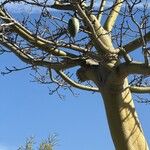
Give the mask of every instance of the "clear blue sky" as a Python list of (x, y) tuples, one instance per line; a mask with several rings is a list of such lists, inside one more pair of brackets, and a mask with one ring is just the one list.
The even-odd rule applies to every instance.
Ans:
[[(45, 138), (50, 134), (56, 133), (58, 135), (59, 145), (55, 147), (55, 150), (99, 150), (102, 148), (108, 150), (114, 150), (113, 144), (110, 135), (105, 114), (104, 106), (101, 98), (100, 94), (93, 94), (89, 92), (77, 90), (74, 91), (81, 94), (77, 97), (73, 97), (70, 93), (66, 93), (66, 99), (62, 101), (57, 95), (50, 96), (48, 93), (48, 88), (45, 86), (30, 82), (33, 78), (29, 75), (30, 71), (24, 71), (18, 72), (5, 76), (0, 75), (0, 94), (1, 92), (0, 101), (1, 102), (0, 109), (0, 150), (15, 150), (21, 145), (23, 145), (27, 137), (34, 136), (37, 142)], [(141, 104), (135, 103), (139, 116), (141, 122), (146, 136), (150, 144), (150, 123), (149, 119), (150, 111), (150, 105)], [(4, 70), (5, 66), (9, 67), (14, 66), (23, 66), (22, 62), (18, 60), (15, 56), (9, 54), (0, 56), (0, 71)]]

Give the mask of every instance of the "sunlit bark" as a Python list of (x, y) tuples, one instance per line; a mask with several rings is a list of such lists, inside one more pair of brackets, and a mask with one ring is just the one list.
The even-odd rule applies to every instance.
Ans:
[(113, 141), (115, 145), (116, 150), (149, 150), (148, 145), (146, 141), (136, 112), (131, 94), (131, 93), (128, 87), (128, 83), (125, 79), (123, 84), (122, 82), (122, 85), (110, 85), (103, 89), (102, 93), (102, 97), (103, 97), (107, 115), (108, 122)]

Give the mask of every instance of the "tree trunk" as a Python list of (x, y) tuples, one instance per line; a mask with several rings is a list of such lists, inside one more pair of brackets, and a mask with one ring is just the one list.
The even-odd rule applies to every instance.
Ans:
[(145, 138), (139, 121), (137, 115), (132, 98), (131, 92), (130, 91), (128, 87), (128, 82), (126, 78), (123, 82), (123, 84), (121, 85), (117, 85), (111, 84), (109, 87), (108, 85), (103, 87), (101, 92), (104, 100), (105, 107), (107, 115), (108, 122), (111, 134), (116, 150), (149, 150), (147, 142)]

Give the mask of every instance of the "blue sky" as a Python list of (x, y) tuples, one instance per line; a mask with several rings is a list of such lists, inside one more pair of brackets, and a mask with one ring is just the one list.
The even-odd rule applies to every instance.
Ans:
[[(1, 103), (0, 108), (0, 150), (15, 150), (21, 145), (23, 145), (27, 137), (34, 136), (37, 142), (45, 138), (50, 134), (58, 134), (58, 143), (59, 145), (55, 147), (55, 150), (98, 150), (102, 147), (108, 150), (114, 150), (113, 144), (110, 135), (107, 122), (103, 103), (100, 94), (93, 94), (89, 92), (77, 90), (74, 91), (80, 94), (77, 98), (73, 96), (69, 93), (65, 93), (66, 99), (62, 101), (57, 95), (49, 96), (47, 86), (41, 85), (31, 82), (32, 78), (30, 75), (30, 71), (26, 71), (16, 72), (9, 75), (5, 76), (0, 75), (0, 91), (1, 95), (0, 99)], [(150, 105), (141, 104), (135, 103), (139, 116), (141, 122), (146, 136), (150, 144), (150, 123), (149, 119), (150, 109)], [(9, 67), (14, 66), (23, 66), (22, 62), (12, 55), (5, 55), (0, 56), (0, 71), (4, 70), (5, 66)]]

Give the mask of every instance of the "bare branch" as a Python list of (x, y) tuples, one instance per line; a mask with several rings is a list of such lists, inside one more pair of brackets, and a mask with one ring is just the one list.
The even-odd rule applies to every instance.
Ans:
[(14, 24), (13, 22), (9, 23), (0, 24), (0, 33), (4, 31), (4, 30), (8, 28)]
[[(138, 38), (123, 46), (127, 53), (131, 52), (142, 46), (143, 43), (142, 38), (141, 36), (140, 38)], [(144, 38), (147, 42), (150, 41), (150, 32), (148, 32), (144, 37)]]
[(126, 62), (126, 63), (130, 63), (132, 60), (129, 55), (125, 50), (125, 49), (121, 47), (120, 50), (119, 54), (123, 56)]
[(112, 9), (111, 10), (109, 15), (105, 23), (104, 27), (109, 33), (111, 31), (119, 14), (120, 10), (124, 0), (116, 0)]
[(99, 51), (101, 49), (103, 51), (109, 53), (107, 52), (113, 53), (117, 53), (119, 52), (115, 49), (113, 47), (112, 43), (111, 38), (107, 31), (105, 31), (97, 19), (95, 15), (90, 14), (86, 14), (85, 11), (84, 12), (79, 4), (76, 4), (75, 7), (76, 7), (79, 14), (83, 19), (85, 24), (88, 26), (92, 34), (89, 35), (95, 44), (95, 48), (96, 46)]
[(18, 3), (23, 2), (24, 4), (33, 5), (31, 6), (45, 7), (51, 8), (52, 5), (50, 5), (46, 3), (47, 1), (47, 0), (43, 2), (42, 2), (35, 0), (30, 1), (32, 0), (29, 1), (25, 0), (12, 0), (14, 1), (10, 0), (5, 0), (2, 4), (1, 2), (1, 6), (3, 6), (7, 4), (7, 3), (11, 4), (9, 3), (15, 3), (13, 2)]
[(129, 83), (130, 86), (145, 87), (149, 86), (149, 75), (133, 75), (130, 82)]
[(52, 82), (58, 84), (59, 86), (63, 86), (63, 84), (58, 81), (58, 80), (53, 77), (52, 70), (51, 68), (47, 69), (49, 70), (49, 76)]
[(20, 68), (18, 68), (14, 66), (12, 67), (14, 68), (9, 69), (11, 68), (5, 67), (5, 71), (1, 71), (2, 76), (3, 75), (6, 75), (12, 73), (13, 72), (25, 70), (33, 67), (34, 66), (28, 66)]
[(49, 68), (57, 69), (61, 69), (64, 68), (64, 69), (72, 67), (79, 65), (80, 65), (80, 62), (81, 64), (83, 60), (79, 58), (80, 59), (76, 59), (72, 60), (67, 59), (64, 61), (58, 62), (54, 62), (54, 63), (49, 61), (43, 60), (43, 57), (42, 59), (36, 58), (35, 58), (29, 54), (24, 51), (26, 50), (23, 50), (15, 44), (11, 43), (5, 39), (4, 38), (0, 38), (0, 43), (4, 46), (9, 49), (19, 58), (24, 62), (28, 64), (30, 64), (36, 66), (41, 66)]
[(124, 63), (120, 64), (116, 70), (119, 71), (120, 76), (126, 77), (127, 76), (130, 74), (137, 74), (150, 75), (150, 65), (145, 65), (145, 63), (137, 62), (131, 62), (128, 64), (129, 63)]
[(146, 47), (147, 45), (147, 41), (145, 41), (143, 30), (143, 25), (145, 24), (145, 20), (143, 21), (141, 21), (143, 22), (139, 24), (135, 19), (134, 15), (131, 13), (131, 18), (134, 23), (137, 27), (138, 28), (142, 43), (142, 48), (144, 55), (145, 64), (148, 65), (149, 64), (148, 55), (148, 51)]
[(57, 47), (68, 48), (82, 53), (87, 53), (88, 51), (89, 50), (85, 48), (77, 45), (75, 44), (70, 43), (72, 44), (68, 43), (70, 44), (67, 43), (57, 43)]
[(102, 0), (99, 8), (98, 15), (97, 17), (100, 22), (102, 17), (103, 12), (106, 2), (106, 0)]
[(75, 11), (75, 8), (73, 7), (74, 6), (68, 3), (62, 3), (58, 1), (57, 1), (50, 7), (52, 8), (60, 10), (66, 10)]
[(89, 91), (99, 92), (100, 90), (99, 89), (95, 87), (91, 87), (83, 85), (80, 84), (72, 80), (66, 75), (61, 71), (57, 71), (56, 69), (56, 71), (67, 83), (76, 88)]
[(141, 104), (143, 103), (144, 104), (150, 104), (150, 102), (149, 98), (142, 97), (138, 95), (134, 95), (136, 96), (135, 102), (136, 101)]
[(63, 50), (59, 50), (53, 46), (57, 44), (51, 41), (49, 41), (38, 36), (34, 35), (28, 30), (25, 28), (19, 23), (9, 16), (4, 9), (0, 8), (0, 17), (7, 23), (14, 23), (13, 28), (13, 30), (26, 40), (31, 43), (35, 46), (40, 48), (47, 52), (48, 52), (57, 56), (74, 57), (76, 57), (76, 55), (66, 52), (62, 51)]
[(141, 94), (146, 93), (150, 93), (150, 87), (139, 87), (135, 86), (131, 86), (129, 87), (132, 93), (136, 93)]
[(90, 9), (92, 9), (94, 4), (94, 0), (91, 0), (90, 5)]

